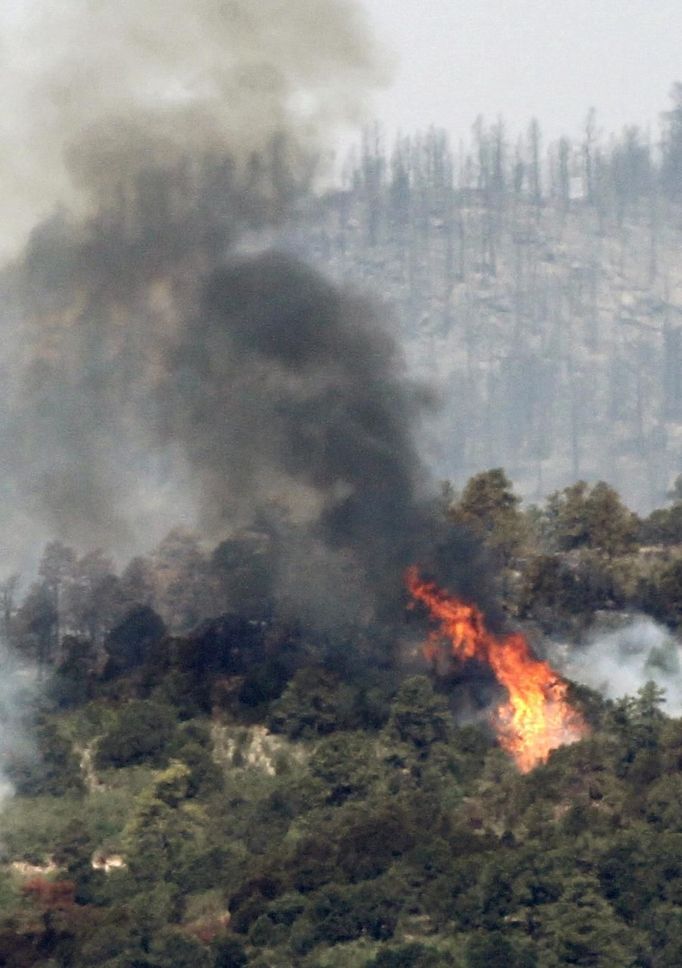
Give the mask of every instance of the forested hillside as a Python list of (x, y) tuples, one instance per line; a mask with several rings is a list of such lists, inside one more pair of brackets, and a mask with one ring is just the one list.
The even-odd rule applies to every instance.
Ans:
[[(635, 695), (615, 701), (574, 682), (569, 698), (588, 724), (588, 734), (524, 775), (498, 745), (492, 729), (493, 683), (486, 671), (458, 661), (431, 664), (421, 652), (430, 625), (419, 608), (408, 609), (398, 625), (372, 622), (322, 633), (295, 619), (271, 597), (266, 579), (274, 550), (266, 533), (249, 532), (214, 549), (179, 532), (119, 574), (101, 554), (80, 558), (64, 545), (47, 546), (38, 582), (23, 593), (14, 580), (3, 587), (4, 631), (20, 661), (13, 675), (5, 665), (2, 759), (4, 777), (14, 787), (0, 813), (0, 963), (10, 966), (169, 966), (457, 966), (581, 966), (671, 968), (679, 965), (682, 906), (681, 720), (667, 716), (663, 689), (644, 679)], [(664, 622), (673, 643), (682, 623), (682, 484), (678, 481), (665, 506), (642, 520), (606, 485), (577, 483), (524, 511), (503, 470), (473, 476), (461, 493), (447, 486), (440, 497), (440, 519), (475, 536), (499, 571), (500, 627), (523, 627), (541, 655), (558, 634), (573, 654), (601, 615), (615, 627), (637, 610)], [(680, 672), (658, 648), (645, 659), (651, 678), (675, 688)]]
[(479, 117), (469, 140), (452, 145), (444, 133), (435, 130), (388, 144), (378, 128), (367, 131), (361, 150), (348, 161), (345, 187), (314, 208), (307, 228), (298, 229), (297, 245), (338, 278), (383, 297), (407, 345), (411, 369), (441, 394), (445, 407), (429, 438), (430, 457), (440, 473), (462, 485), (471, 473), (502, 463), (527, 496), (535, 499), (580, 478), (609, 480), (638, 510), (649, 510), (659, 504), (682, 460), (682, 268), (680, 263), (682, 182), (682, 85), (673, 87), (670, 109), (646, 132), (631, 127), (616, 138), (603, 132), (591, 111), (579, 136), (547, 144), (536, 121), (519, 138), (500, 121), (489, 126)]
[(330, 144), (361, 116), (387, 68), (358, 0), (189, 0), (115, 4), (70, 1), (16, 5), (0, 18), (4, 211), (0, 273), (0, 490), (0, 968), (559, 968), (678, 968), (682, 962), (682, 474), (682, 83), (656, 129), (605, 136), (591, 111), (579, 136), (548, 145), (535, 120), (520, 138), (480, 119), (461, 146), (434, 130), (387, 145), (374, 127), (335, 183)]

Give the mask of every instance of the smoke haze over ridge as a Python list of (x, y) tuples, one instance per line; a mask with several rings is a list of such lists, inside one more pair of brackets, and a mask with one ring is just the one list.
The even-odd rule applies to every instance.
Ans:
[[(381, 78), (382, 71), (355, 4), (338, 0), (248, 3), (201, 0), (191, 4), (88, 4), (33, 6), (12, 33), (32, 56), (21, 62), (27, 125), (19, 128), (18, 149), (31, 145), (17, 196), (28, 212), (53, 208), (32, 230), (24, 251), (3, 273), (6, 398), (2, 424), (5, 497), (2, 522), (11, 563), (25, 546), (55, 537), (83, 548), (101, 546), (123, 555), (148, 549), (174, 524), (201, 525), (203, 535), (216, 541), (275, 503), (307, 528), (307, 539), (288, 555), (280, 577), (289, 598), (307, 594), (325, 597), (345, 583), (351, 612), (395, 595), (405, 566), (419, 550), (465, 576), (446, 547), (433, 552), (434, 534), (426, 507), (431, 491), (416, 445), (416, 430), (426, 397), (406, 380), (400, 353), (371, 307), (284, 254), (264, 251), (269, 232), (308, 184), (327, 130), (355, 114), (361, 93)], [(304, 591), (300, 578), (313, 560), (317, 574)], [(5, 128), (17, 120), (5, 112)]]
[(145, 2), (29, 1), (19, 9), (10, 5), (0, 17), (0, 61), (4, 95), (0, 111), (0, 131), (5, 146), (0, 163), (5, 249), (13, 249), (29, 229), (59, 203), (95, 212), (122, 181), (155, 164), (201, 157), (208, 151), (226, 151), (243, 159), (266, 144), (272, 134), (285, 132), (303, 148), (316, 151), (334, 125), (358, 119), (366, 92), (386, 78), (386, 69), (369, 36), (360, 7), (350, 0), (263, 0), (256, 5), (242, 0), (149, 0)]
[(617, 628), (605, 629), (595, 625), (583, 647), (571, 650), (568, 657), (559, 660), (570, 677), (598, 691), (608, 699), (617, 699), (634, 695), (651, 680), (666, 692), (663, 710), (667, 715), (678, 717), (682, 714), (682, 671), (680, 667), (680, 644), (670, 630), (647, 616), (639, 615), (631, 617)]

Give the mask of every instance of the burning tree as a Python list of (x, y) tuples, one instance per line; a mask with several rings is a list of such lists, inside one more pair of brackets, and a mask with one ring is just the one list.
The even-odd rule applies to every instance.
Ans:
[(484, 615), (475, 605), (467, 604), (450, 595), (432, 582), (423, 580), (413, 566), (407, 573), (407, 587), (414, 601), (426, 607), (437, 628), (431, 635), (425, 648), (426, 658), (437, 659), (443, 639), (448, 643), (452, 655), (462, 661), (477, 660), (488, 666), (508, 693), (510, 699), (495, 710), (493, 724), (501, 746), (512, 755), (521, 771), (526, 772), (547, 759), (552, 749), (577, 741), (587, 733), (587, 727), (580, 714), (567, 701), (568, 684), (547, 663), (534, 657), (524, 636), (518, 632), (499, 637), (487, 630)]

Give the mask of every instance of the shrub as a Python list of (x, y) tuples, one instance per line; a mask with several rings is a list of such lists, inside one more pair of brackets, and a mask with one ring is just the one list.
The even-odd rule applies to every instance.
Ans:
[(134, 700), (121, 707), (115, 723), (99, 742), (96, 759), (96, 763), (99, 768), (122, 767), (148, 762), (152, 765), (163, 766), (167, 761), (167, 749), (174, 736), (176, 728), (175, 713), (171, 707), (155, 702), (143, 700)]

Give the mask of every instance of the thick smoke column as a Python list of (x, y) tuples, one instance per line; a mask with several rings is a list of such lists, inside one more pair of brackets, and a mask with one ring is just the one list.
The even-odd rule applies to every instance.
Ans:
[(379, 77), (354, 4), (345, 0), (147, 2), (91, 3), (73, 0), (33, 6), (12, 35), (18, 49), (33, 52), (21, 88), (29, 130), (6, 107), (5, 123), (31, 141), (30, 163), (41, 167), (42, 177), (22, 183), (34, 206), (68, 201), (32, 231), (23, 255), (5, 271), (5, 371), (9, 403), (4, 422), (6, 536), (13, 526), (20, 542), (54, 536), (83, 547), (102, 546), (124, 554), (149, 548), (174, 523), (197, 524), (216, 541), (278, 505), (297, 528), (295, 541), (281, 541), (275, 584), (282, 598), (304, 606), (345, 598), (348, 618), (396, 604), (405, 567), (415, 558), (445, 579), (468, 579), (472, 598), (486, 599), (471, 555), (435, 540), (427, 490), (414, 439), (424, 396), (406, 381), (397, 349), (367, 304), (337, 289), (291, 257), (262, 250), (270, 232), (306, 188), (324, 127), (351, 114), (359, 91)]
[(163, 392), (169, 437), (180, 438), (193, 466), (202, 474), (205, 509), (219, 527), (222, 517), (233, 517), (245, 508), (229, 507), (230, 500), (255, 507), (283, 494), (289, 507), (311, 520), (314, 533), (331, 550), (351, 550), (366, 579), (376, 585), (388, 577), (400, 586), (400, 572), (416, 549), (414, 531), (423, 473), (412, 436), (420, 401), (404, 378), (394, 345), (364, 302), (345, 296), (309, 268), (279, 254), (267, 254), (218, 269), (208, 279), (197, 318), (183, 330)]
[(0, 279), (3, 298), (3, 532), (16, 568), (18, 548), (54, 534), (85, 547), (100, 543), (124, 553), (156, 541), (173, 522), (193, 520), (211, 473), (186, 462), (181, 431), (159, 389), (172, 385), (178, 347), (188, 344), (206, 278), (226, 261), (245, 232), (258, 232), (282, 216), (294, 195), (307, 181), (328, 127), (355, 117), (361, 94), (381, 77), (376, 54), (367, 38), (357, 5), (346, 0), (265, 0), (261, 3), (215, 0), (91, 3), (28, 3), (19, 14), (3, 14), (4, 95), (0, 116), (4, 139), (3, 210), (18, 239), (38, 213), (48, 216), (32, 230), (26, 249)]

